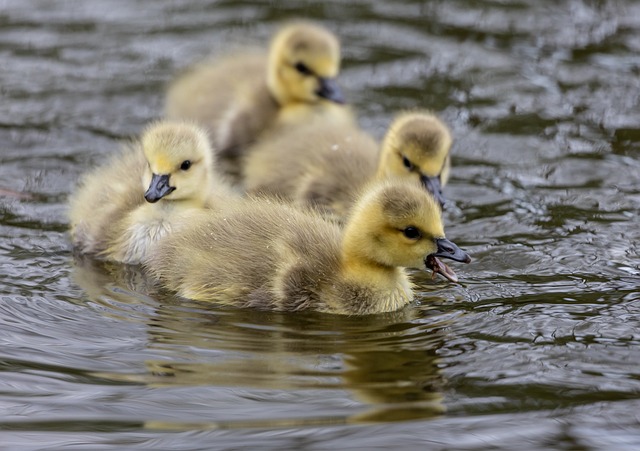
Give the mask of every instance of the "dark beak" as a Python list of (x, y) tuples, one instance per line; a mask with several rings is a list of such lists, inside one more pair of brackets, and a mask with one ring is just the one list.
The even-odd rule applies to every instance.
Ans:
[(153, 174), (151, 182), (147, 190), (144, 195), (147, 202), (154, 203), (175, 190), (175, 187), (171, 187), (169, 184), (169, 175), (163, 175)]
[(422, 175), (420, 177), (422, 185), (431, 193), (432, 193), (437, 202), (440, 204), (441, 208), (444, 207), (446, 201), (442, 193), (442, 188), (439, 177), (440, 176), (430, 177)]
[(451, 259), (455, 261), (466, 263), (470, 263), (471, 259), (468, 254), (460, 249), (456, 244), (445, 238), (439, 238), (435, 240), (437, 245), (437, 252), (431, 255), (436, 257), (447, 258)]
[(316, 92), (317, 95), (321, 97), (339, 104), (344, 104), (345, 100), (341, 90), (334, 79), (318, 77), (319, 84), (319, 88)]
[(445, 264), (439, 261), (438, 257), (447, 258), (457, 261), (466, 263), (470, 263), (471, 260), (468, 254), (463, 251), (454, 243), (444, 238), (435, 239), (437, 246), (437, 252), (427, 256), (424, 261), (427, 268), (433, 270), (432, 278), (436, 278), (437, 274), (440, 274), (447, 279), (453, 282), (457, 282), (458, 280), (457, 276), (453, 270)]

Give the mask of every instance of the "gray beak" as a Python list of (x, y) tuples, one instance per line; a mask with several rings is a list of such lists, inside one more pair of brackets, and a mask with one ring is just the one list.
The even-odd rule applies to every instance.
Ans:
[(442, 187), (438, 176), (432, 177), (422, 176), (420, 178), (423, 186), (431, 193), (432, 193), (437, 202), (440, 204), (441, 208), (445, 205), (446, 201), (442, 193)]
[(336, 79), (318, 77), (318, 80), (320, 85), (318, 90), (316, 92), (317, 95), (321, 97), (339, 104), (345, 104), (345, 99), (341, 90), (335, 80)]
[(435, 240), (437, 245), (437, 252), (432, 255), (443, 258), (448, 258), (458, 262), (469, 263), (472, 261), (468, 254), (460, 249), (456, 244), (449, 240), (445, 238), (439, 238)]
[(151, 182), (147, 190), (144, 195), (147, 202), (154, 203), (175, 190), (175, 187), (171, 187), (169, 184), (169, 175), (163, 175), (153, 174)]

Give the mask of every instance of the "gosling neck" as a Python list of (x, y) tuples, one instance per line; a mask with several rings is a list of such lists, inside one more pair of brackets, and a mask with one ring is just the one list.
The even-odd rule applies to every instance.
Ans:
[(207, 207), (211, 198), (211, 194), (215, 192), (213, 184), (211, 181), (207, 181), (197, 192), (192, 195), (182, 198), (172, 199), (170, 196), (155, 204), (165, 209), (169, 208), (174, 209), (189, 209), (194, 208), (198, 209)]
[(363, 303), (370, 303), (370, 305), (362, 305), (362, 311), (368, 313), (377, 313), (395, 311), (413, 300), (413, 294), (412, 285), (405, 272), (404, 268), (389, 266), (375, 261), (362, 250), (360, 240), (351, 238), (347, 227), (343, 240), (342, 265), (342, 272), (345, 282), (368, 288), (370, 292), (376, 294), (369, 299), (363, 299)]

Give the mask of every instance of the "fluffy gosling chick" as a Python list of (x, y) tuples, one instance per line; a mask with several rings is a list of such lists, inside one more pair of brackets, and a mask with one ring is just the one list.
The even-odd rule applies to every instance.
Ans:
[(201, 63), (177, 78), (169, 87), (165, 109), (167, 117), (193, 120), (207, 128), (223, 171), (234, 178), (238, 176), (238, 160), (246, 146), (254, 141), (259, 134), (270, 127), (283, 108), (288, 112), (282, 116), (287, 122), (293, 117), (301, 121), (310, 114), (350, 114), (329, 105), (344, 103), (343, 96), (335, 80), (340, 68), (340, 48), (338, 38), (323, 27), (305, 22), (296, 22), (283, 27), (273, 38), (267, 55), (252, 53), (232, 55), (222, 59)]
[(205, 132), (190, 123), (159, 122), (148, 127), (139, 141), (127, 146), (104, 165), (87, 174), (70, 200), (70, 232), (73, 245), (81, 253), (94, 255), (102, 259), (131, 264), (138, 264), (156, 242), (169, 233), (184, 212), (190, 209), (213, 208), (232, 194), (213, 172), (212, 155)]
[(312, 205), (320, 208), (327, 214), (342, 218), (346, 216), (362, 187), (372, 180), (399, 177), (416, 181), (435, 196), (442, 207), (445, 201), (441, 189), (448, 181), (450, 170), (450, 151), (452, 139), (449, 129), (439, 118), (429, 112), (414, 111), (400, 114), (393, 121), (380, 147), (369, 135), (354, 124), (319, 119), (308, 125), (270, 133), (248, 150), (244, 167), (244, 186), (248, 192), (278, 196), (300, 205)]
[(313, 209), (298, 209), (287, 204), (265, 199), (252, 199), (239, 201), (217, 213), (199, 212), (190, 216), (178, 233), (173, 234), (156, 246), (145, 263), (146, 269), (159, 280), (161, 285), (183, 297), (203, 301), (213, 301), (235, 306), (286, 311), (312, 310), (331, 313), (354, 315), (371, 314), (398, 310), (413, 300), (412, 285), (404, 268), (428, 267), (454, 281), (456, 274), (438, 260), (438, 256), (469, 263), (470, 257), (445, 237), (439, 207), (433, 197), (414, 183), (398, 181), (384, 181), (370, 186), (357, 203), (345, 228), (323, 218)]

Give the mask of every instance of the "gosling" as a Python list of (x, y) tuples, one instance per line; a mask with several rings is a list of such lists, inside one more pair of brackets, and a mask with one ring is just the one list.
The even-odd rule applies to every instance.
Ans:
[(212, 208), (234, 194), (214, 172), (212, 154), (206, 133), (195, 125), (178, 122), (159, 122), (147, 127), (139, 141), (127, 146), (104, 164), (86, 175), (71, 198), (69, 212), (71, 241), (76, 251), (82, 254), (89, 254), (101, 259), (130, 264), (139, 264), (154, 244), (171, 232), (174, 223), (189, 209)]
[(361, 315), (396, 311), (414, 300), (413, 286), (404, 267), (420, 268), (425, 266), (453, 281), (457, 280), (454, 271), (439, 261), (441, 257), (469, 263), (470, 257), (445, 237), (439, 206), (433, 197), (416, 184), (404, 181), (382, 181), (368, 187), (354, 208), (345, 228), (323, 218), (314, 209), (300, 209), (285, 203), (267, 199), (245, 199), (229, 205), (220, 213), (197, 212), (186, 217), (181, 229), (158, 244), (145, 263), (145, 267), (161, 286), (185, 298), (201, 301), (212, 301), (234, 306), (283, 311), (313, 310), (321, 312), (350, 315)]
[(299, 206), (316, 206), (326, 214), (339, 220), (345, 218), (363, 186), (372, 180), (399, 177), (419, 182), (424, 188), (433, 194), (441, 206), (446, 202), (441, 189), (448, 182), (450, 171), (450, 151), (452, 139), (449, 129), (437, 116), (425, 111), (413, 111), (399, 114), (391, 124), (380, 147), (366, 132), (354, 125), (323, 120), (318, 120), (305, 126), (271, 133), (248, 150), (244, 166), (244, 188), (250, 193), (260, 193), (283, 198)]
[(260, 53), (242, 53), (199, 64), (179, 76), (169, 87), (165, 107), (166, 117), (193, 120), (207, 128), (214, 148), (223, 170), (236, 182), (240, 172), (238, 167), (245, 148), (265, 130), (271, 127), (280, 115), (282, 123), (290, 123), (292, 118), (303, 122), (305, 117), (323, 114), (351, 117), (351, 112), (335, 105), (344, 103), (344, 98), (336, 80), (340, 67), (340, 48), (338, 38), (323, 27), (306, 22), (296, 22), (283, 27), (272, 39), (267, 55)]

